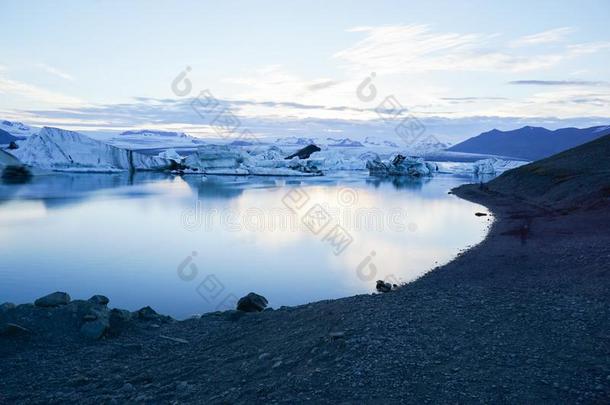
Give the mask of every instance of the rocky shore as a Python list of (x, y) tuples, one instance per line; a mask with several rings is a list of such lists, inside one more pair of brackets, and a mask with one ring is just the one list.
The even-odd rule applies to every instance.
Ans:
[[(593, 205), (582, 206), (543, 204), (543, 199), (501, 192), (503, 176), (486, 185), (467, 185), (453, 191), (460, 197), (486, 205), (496, 218), (487, 238), (443, 267), (437, 268), (417, 281), (386, 293), (358, 296), (260, 312), (227, 311), (178, 322), (146, 308), (133, 313), (108, 309), (104, 297), (66, 302), (66, 296), (60, 305), (4, 305), (0, 310), (0, 403), (329, 403), (610, 403), (610, 204), (602, 192)], [(101, 337), (83, 330), (83, 325), (100, 321), (107, 327)], [(537, 171), (528, 165), (516, 170)]]

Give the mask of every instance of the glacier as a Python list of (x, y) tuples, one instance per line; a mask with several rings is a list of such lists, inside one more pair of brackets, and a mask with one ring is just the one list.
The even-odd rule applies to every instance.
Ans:
[(143, 170), (163, 170), (171, 166), (170, 160), (160, 157), (153, 157), (117, 147), (95, 140), (77, 132), (48, 127), (44, 127), (36, 134), (32, 135), (21, 144), (19, 149), (14, 151), (14, 155), (24, 164), (40, 169), (55, 171), (109, 172)]
[(503, 173), (503, 172), (523, 165), (529, 163), (525, 161), (506, 160), (497, 158), (489, 158), (476, 161), (473, 164), (472, 170), (475, 175), (491, 175)]

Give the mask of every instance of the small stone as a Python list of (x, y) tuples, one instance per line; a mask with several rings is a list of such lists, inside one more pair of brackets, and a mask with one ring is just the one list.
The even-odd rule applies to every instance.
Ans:
[(335, 340), (344, 338), (345, 336), (345, 332), (339, 331), (335, 332), (331, 332), (329, 335), (331, 340)]
[(251, 292), (244, 297), (240, 298), (237, 304), (237, 310), (247, 312), (260, 312), (264, 310), (268, 303), (268, 300), (264, 297), (255, 293)]
[(84, 314), (83, 320), (87, 322), (96, 320), (98, 318), (97, 315), (93, 314), (86, 314), (85, 316)]
[(270, 353), (263, 353), (258, 356), (258, 360), (264, 360), (270, 357), (271, 356)]
[(274, 369), (280, 367), (282, 365), (282, 361), (280, 360), (273, 364), (272, 369)]
[(55, 292), (40, 298), (35, 301), (35, 306), (40, 307), (57, 307), (63, 305), (67, 305), (71, 300), (70, 296), (64, 292)]
[(120, 390), (121, 392), (126, 393), (133, 393), (135, 390), (134, 386), (130, 383), (125, 383), (121, 389)]
[(187, 382), (183, 381), (181, 382), (179, 382), (176, 386), (176, 391), (181, 392), (185, 392), (189, 391), (189, 386)]
[(109, 298), (105, 297), (107, 296), (99, 295), (93, 295), (88, 301), (97, 305), (107, 305), (109, 302)]
[(487, 216), (488, 214), (480, 212), (476, 212), (475, 215), (475, 216), (479, 217), (483, 216)]

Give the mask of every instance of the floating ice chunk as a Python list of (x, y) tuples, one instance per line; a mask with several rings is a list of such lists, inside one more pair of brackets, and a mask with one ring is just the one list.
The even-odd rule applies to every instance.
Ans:
[(435, 164), (425, 162), (423, 158), (417, 157), (408, 157), (398, 154), (383, 162), (379, 156), (377, 156), (373, 159), (368, 161), (366, 165), (371, 175), (378, 176), (400, 176), (423, 177), (428, 177), (433, 175), (438, 169)]
[(244, 157), (240, 150), (226, 145), (207, 145), (199, 147), (195, 153), (189, 156), (184, 160), (184, 164), (189, 167), (197, 169), (206, 173), (211, 170), (226, 169), (238, 169), (244, 161)]

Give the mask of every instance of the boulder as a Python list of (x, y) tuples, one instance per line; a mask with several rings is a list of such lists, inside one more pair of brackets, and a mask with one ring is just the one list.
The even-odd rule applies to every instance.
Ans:
[(15, 150), (19, 148), (19, 146), (13, 141), (12, 140), (9, 144), (8, 148), (6, 149), (11, 150)]
[(392, 284), (385, 282), (382, 280), (377, 280), (376, 283), (376, 290), (383, 293), (390, 292), (392, 289)]
[(85, 322), (81, 327), (80, 331), (81, 335), (89, 339), (94, 340), (98, 340), (103, 337), (109, 326), (109, 322), (105, 319), (97, 319), (90, 322)]
[(299, 150), (293, 154), (284, 158), (287, 160), (294, 159), (292, 158), (297, 157), (300, 159), (308, 159), (313, 153), (321, 151), (321, 148), (313, 144), (311, 144)]
[(13, 309), (15, 308), (15, 304), (8, 302), (4, 302), (6, 303), (0, 304), (0, 313), (2, 313), (6, 312), (11, 309)]
[(94, 304), (99, 305), (107, 305), (109, 302), (109, 298), (105, 297), (107, 296), (99, 295), (93, 295), (88, 301)]
[(35, 301), (35, 306), (40, 307), (56, 307), (70, 303), (71, 298), (67, 293), (63, 292), (55, 292), (40, 298)]
[(244, 297), (240, 298), (237, 304), (237, 310), (245, 312), (260, 312), (264, 310), (268, 303), (267, 299), (262, 296), (252, 292)]
[(136, 312), (138, 318), (146, 320), (155, 320), (157, 319), (161, 316), (149, 306), (147, 306), (142, 308)]
[(17, 184), (26, 183), (31, 180), (32, 176), (31, 172), (25, 166), (17, 165), (11, 165), (5, 167), (2, 171), (1, 178), (3, 182), (11, 184)]

